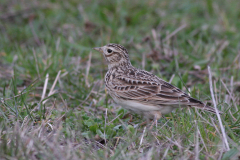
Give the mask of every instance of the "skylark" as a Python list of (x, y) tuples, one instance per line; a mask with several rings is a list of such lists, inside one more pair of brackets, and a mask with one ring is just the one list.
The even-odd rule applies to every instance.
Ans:
[(162, 114), (166, 114), (179, 107), (189, 106), (197, 108), (214, 113), (216, 113), (215, 109), (206, 105), (202, 102), (196, 99), (189, 96), (189, 95), (178, 88), (163, 80), (151, 73), (143, 70), (138, 69), (132, 66), (129, 58), (128, 51), (122, 46), (118, 44), (109, 44), (102, 47), (93, 48), (103, 54), (108, 64), (108, 71), (105, 76), (105, 84), (108, 92), (115, 102), (125, 108), (138, 114), (140, 114), (150, 119), (157, 119), (161, 118)]

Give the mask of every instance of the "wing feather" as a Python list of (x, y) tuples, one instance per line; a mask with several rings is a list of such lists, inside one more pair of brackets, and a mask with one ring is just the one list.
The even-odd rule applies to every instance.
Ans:
[[(159, 105), (193, 105), (200, 106), (204, 105), (202, 102), (192, 98), (187, 94), (176, 87), (167, 82), (166, 82), (159, 78), (155, 76), (154, 79), (151, 77), (146, 77), (146, 74), (144, 78), (145, 79), (131, 80), (131, 77), (118, 76), (116, 79), (116, 86), (121, 80), (121, 84), (125, 84), (120, 88), (124, 88), (126, 89), (117, 89), (120, 87), (113, 87), (111, 88), (116, 88), (117, 90), (115, 92), (116, 96), (123, 98), (123, 99), (143, 101), (147, 102), (148, 104)], [(132, 83), (133, 81), (137, 83)], [(152, 75), (147, 75), (150, 76)]]

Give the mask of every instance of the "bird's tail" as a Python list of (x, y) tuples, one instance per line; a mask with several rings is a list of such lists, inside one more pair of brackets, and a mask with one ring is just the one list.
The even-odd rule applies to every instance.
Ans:
[[(212, 113), (216, 114), (216, 109), (207, 105), (206, 105), (203, 104), (203, 105), (192, 106), (194, 105), (190, 106), (192, 107), (204, 110)], [(220, 114), (223, 114), (223, 112), (222, 112), (217, 109)]]

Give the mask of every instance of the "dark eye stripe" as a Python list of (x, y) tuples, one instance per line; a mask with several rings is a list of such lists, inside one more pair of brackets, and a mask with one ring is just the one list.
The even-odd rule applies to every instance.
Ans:
[(117, 44), (110, 43), (109, 45), (108, 43), (108, 46), (117, 48), (118, 49), (123, 51), (128, 54), (128, 52), (126, 48), (121, 45)]

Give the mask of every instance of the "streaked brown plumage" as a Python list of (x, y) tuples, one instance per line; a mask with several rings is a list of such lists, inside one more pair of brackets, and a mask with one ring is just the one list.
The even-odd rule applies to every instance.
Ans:
[(108, 92), (113, 99), (117, 103), (123, 107), (134, 112), (145, 116), (151, 119), (157, 118), (158, 120), (162, 114), (166, 114), (170, 112), (175, 108), (180, 107), (189, 106), (205, 110), (210, 112), (215, 113), (215, 109), (206, 105), (202, 102), (189, 96), (189, 95), (182, 91), (180, 89), (161, 79), (155, 75), (149, 72), (135, 68), (131, 64), (129, 59), (128, 52), (124, 47), (118, 44), (109, 44), (102, 47), (93, 48), (103, 54), (108, 64), (108, 71), (105, 76), (105, 82)]

